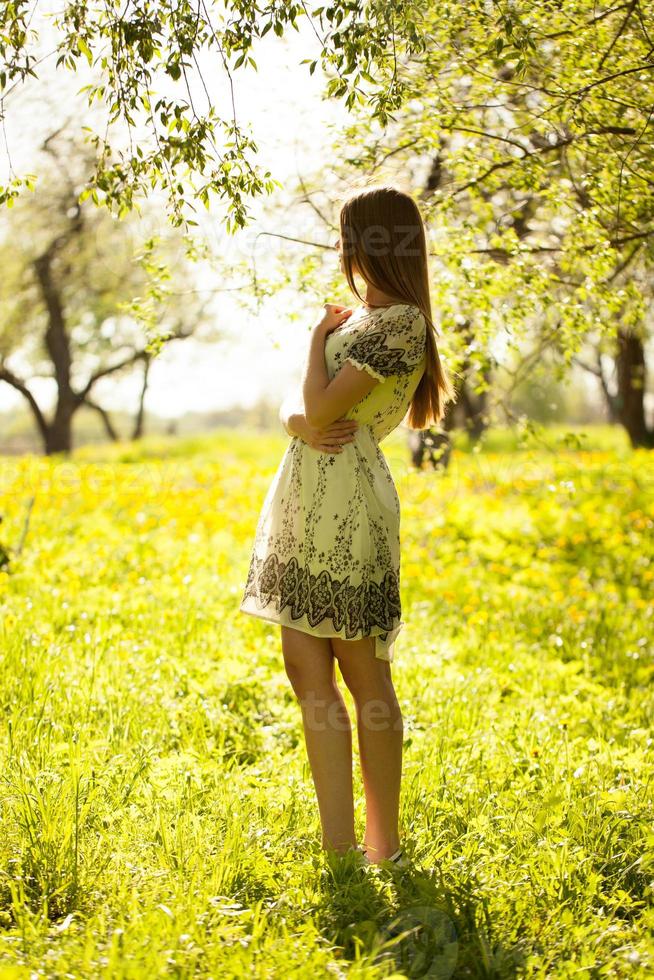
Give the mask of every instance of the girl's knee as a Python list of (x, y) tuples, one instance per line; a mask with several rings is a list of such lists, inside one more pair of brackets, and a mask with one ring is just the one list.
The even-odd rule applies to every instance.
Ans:
[(339, 645), (335, 650), (335, 655), (344, 681), (356, 702), (372, 699), (388, 702), (391, 708), (396, 699), (389, 663), (374, 656), (374, 651), (367, 657), (365, 649), (351, 650)]
[(305, 697), (310, 686), (311, 678), (311, 672), (308, 668), (306, 663), (303, 664), (301, 660), (289, 655), (284, 654), (284, 665), (286, 674), (297, 697), (300, 698)]
[(352, 669), (351, 665), (342, 671), (345, 682), (355, 703), (358, 716), (367, 726), (375, 730), (391, 727), (396, 729), (402, 725), (401, 710), (391, 677), (383, 670)]
[(331, 696), (335, 686), (335, 678), (333, 662), (309, 656), (302, 656), (302, 650), (297, 656), (295, 652), (284, 652), (284, 664), (286, 674), (297, 697), (303, 701), (312, 698)]

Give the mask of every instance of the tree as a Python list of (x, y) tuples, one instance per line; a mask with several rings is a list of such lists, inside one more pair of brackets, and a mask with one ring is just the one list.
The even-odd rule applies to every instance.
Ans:
[[(532, 352), (554, 351), (554, 380), (560, 381), (579, 355), (599, 345), (618, 362), (621, 391), (612, 401), (617, 417), (637, 446), (651, 444), (644, 413), (644, 345), (650, 325), (652, 247), (651, 204), (652, 145), (648, 138), (652, 100), (650, 37), (654, 36), (654, 14), (640, 3), (601, 6), (580, 0), (566, 5), (541, 0), (531, 3), (422, 4), (417, 23), (427, 46), (398, 56), (395, 74), (401, 93), (396, 113), (381, 125), (367, 107), (353, 107), (353, 124), (325, 149), (335, 166), (298, 179), (295, 213), (312, 216), (314, 227), (287, 237), (292, 242), (280, 260), (279, 280), (320, 295), (336, 291), (338, 277), (329, 240), (337, 236), (336, 218), (339, 199), (357, 183), (391, 180), (418, 196), (432, 236), (433, 299), (447, 344), (447, 365), (465, 379), (456, 407), (466, 412), (466, 426), (479, 435), (495, 408), (514, 419), (500, 384), (489, 398), (498, 345), (520, 351), (527, 337)], [(530, 353), (525, 367), (538, 363)]]
[[(277, 0), (262, 7), (250, 0), (162, 0), (154, 6), (147, 0), (66, 0), (53, 22), (60, 68), (75, 71), (86, 62), (98, 75), (87, 88), (88, 101), (104, 106), (110, 136), (95, 136), (99, 163), (84, 192), (122, 215), (154, 187), (165, 190), (173, 223), (187, 222), (195, 207), (216, 194), (228, 204), (227, 230), (244, 226), (250, 196), (274, 189), (275, 180), (255, 167), (256, 143), (238, 127), (230, 108), (219, 115), (207, 94), (206, 110), (196, 105), (193, 94), (201, 53), (216, 54), (232, 85), (237, 71), (255, 68), (254, 47), (270, 31), (279, 36), (303, 23), (316, 38), (315, 57), (305, 59), (311, 73), (319, 62), (328, 75), (327, 95), (344, 100), (355, 117), (351, 133), (341, 133), (332, 150), (342, 159), (343, 135), (356, 149), (343, 163), (367, 175), (400, 174), (403, 185), (430, 188), (422, 200), (433, 230), (434, 251), (442, 273), (434, 287), (445, 330), (472, 317), (478, 395), (488, 382), (493, 337), (502, 332), (511, 344), (532, 331), (559, 354), (562, 373), (588, 343), (611, 342), (620, 377), (619, 416), (635, 445), (654, 445), (644, 420), (645, 342), (648, 332), (654, 229), (651, 222), (653, 10), (641, 0), (610, 4), (587, 0), (479, 0), (424, 3), (401, 0), (338, 0), (328, 6)], [(6, 101), (39, 66), (31, 2), (12, 0), (0, 12), (0, 85)], [(21, 188), (19, 176), (3, 190), (8, 202)], [(455, 369), (463, 364), (463, 349), (449, 363)]]
[[(256, 164), (257, 142), (236, 123), (233, 98), (219, 111), (213, 105), (199, 66), (203, 55), (208, 54), (222, 67), (233, 93), (235, 72), (257, 67), (253, 52), (256, 43), (272, 30), (277, 37), (305, 22), (316, 47), (315, 58), (304, 59), (312, 73), (319, 61), (330, 74), (329, 93), (350, 105), (370, 100), (373, 114), (383, 123), (402, 99), (402, 88), (394, 68), (403, 52), (418, 52), (425, 44), (417, 26), (421, 4), (407, 0), (337, 0), (328, 6), (275, 0), (262, 6), (249, 0), (159, 0), (155, 5), (149, 0), (65, 0), (49, 25), (56, 38), (57, 68), (77, 72), (88, 63), (95, 77), (85, 88), (88, 102), (103, 105), (107, 126), (106, 135), (94, 135), (99, 152), (97, 167), (86, 188), (96, 202), (103, 202), (122, 215), (156, 187), (164, 190), (174, 224), (193, 223), (192, 214), (198, 202), (208, 206), (211, 193), (227, 204), (226, 228), (230, 231), (245, 225), (248, 198), (272, 190), (278, 183)], [(0, 117), (11, 96), (42, 67), (37, 0), (12, 0), (0, 7)], [(22, 189), (25, 179), (16, 175), (0, 192), (0, 202), (12, 200)], [(193, 92), (200, 84), (206, 105), (200, 107)]]
[[(439, 273), (435, 278), (434, 297), (448, 333), (456, 333), (457, 323), (473, 318), (475, 359), (484, 378), (493, 339), (501, 333), (508, 344), (517, 344), (529, 331), (558, 354), (561, 375), (585, 348), (601, 346), (615, 358), (620, 387), (614, 406), (634, 445), (654, 446), (654, 432), (644, 424), (645, 342), (651, 329), (651, 286), (654, 245), (651, 200), (654, 147), (652, 139), (654, 9), (637, 0), (612, 5), (578, 0), (563, 5), (551, 0), (426, 4), (422, 29), (430, 41), (423, 55), (405, 58), (397, 70), (403, 85), (403, 111), (383, 130), (360, 111), (345, 135), (358, 149), (347, 162), (364, 177), (398, 175), (401, 182), (427, 186), (421, 200), (433, 233), (433, 249)], [(461, 370), (463, 350), (453, 364)]]
[[(72, 447), (74, 415), (84, 404), (99, 412), (111, 437), (117, 436), (108, 413), (95, 398), (97, 383), (141, 364), (149, 365), (153, 355), (163, 344), (193, 335), (203, 305), (191, 293), (175, 294), (174, 289), (186, 284), (184, 264), (178, 262), (176, 282), (157, 281), (150, 240), (135, 258), (130, 225), (89, 204), (80, 204), (74, 162), (81, 173), (88, 161), (60, 132), (47, 139), (45, 148), (52, 161), (48, 184), (15, 207), (0, 248), (3, 275), (0, 285), (0, 379), (18, 391), (27, 401), (43, 441), (45, 453), (68, 452)], [(36, 377), (52, 379), (57, 394), (51, 416), (41, 406), (29, 382)], [(155, 319), (158, 345), (143, 337), (142, 320)], [(143, 422), (143, 391), (136, 424), (140, 435)], [(167, 248), (180, 248), (179, 236), (171, 236)], [(27, 366), (20, 370), (13, 362), (19, 358)]]

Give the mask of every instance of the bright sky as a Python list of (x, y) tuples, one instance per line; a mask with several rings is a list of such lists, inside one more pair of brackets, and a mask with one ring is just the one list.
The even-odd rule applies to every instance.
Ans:
[[(321, 307), (308, 308), (302, 319), (289, 322), (284, 309), (295, 305), (293, 296), (281, 295), (266, 303), (265, 312), (255, 317), (240, 309), (227, 294), (220, 298), (220, 327), (223, 340), (207, 345), (188, 340), (172, 345), (156, 359), (151, 372), (146, 407), (151, 411), (170, 417), (192, 410), (222, 409), (233, 405), (251, 406), (262, 396), (280, 402), (289, 387), (300, 379), (309, 329)], [(253, 52), (259, 71), (249, 68), (235, 73), (237, 118), (240, 124), (249, 122), (259, 149), (257, 161), (282, 183), (300, 172), (304, 177), (317, 171), (323, 164), (326, 122), (346, 119), (343, 107), (320, 99), (325, 81), (318, 70), (311, 76), (306, 65), (298, 64), (303, 58), (317, 55), (317, 41), (306, 27), (298, 34), (291, 29), (281, 42), (271, 30)], [(20, 101), (7, 106), (7, 138), (15, 171), (29, 172), (35, 146), (52, 127), (50, 106), (41, 113), (30, 108), (30, 126), (25, 126), (25, 112), (20, 113)], [(132, 408), (136, 402), (140, 380), (137, 371), (132, 378), (105, 380), (94, 389), (98, 401), (108, 408)], [(225, 81), (208, 61), (204, 73), (219, 112), (229, 115), (228, 91)], [(70, 112), (78, 89), (87, 79), (63, 78), (62, 113)], [(259, 217), (246, 231), (249, 242), (259, 230), (294, 234), (294, 230), (271, 225), (272, 218)], [(21, 395), (0, 383), (0, 411), (22, 403)], [(265, 258), (275, 247), (275, 239), (261, 238), (257, 247), (257, 268), (265, 271)], [(50, 382), (36, 380), (30, 386), (45, 405), (53, 394)], [(244, 253), (245, 242), (240, 246), (219, 234), (223, 247)], [(6, 177), (6, 158), (0, 142), (0, 177)], [(263, 202), (253, 201), (250, 208), (252, 216), (260, 215)], [(11, 212), (5, 212), (0, 221), (10, 219)], [(9, 362), (18, 370), (20, 363), (15, 359)], [(269, 209), (272, 199), (266, 197), (265, 206)], [(40, 68), (46, 78), (51, 69)], [(284, 201), (284, 190), (275, 192)]]

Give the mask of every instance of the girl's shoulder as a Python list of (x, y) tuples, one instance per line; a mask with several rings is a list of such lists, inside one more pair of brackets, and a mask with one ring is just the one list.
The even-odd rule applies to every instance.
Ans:
[(379, 333), (389, 338), (407, 338), (424, 333), (425, 320), (422, 312), (416, 304), (399, 303), (383, 307), (371, 308), (362, 304), (355, 308), (351, 316), (328, 335), (333, 338), (340, 337), (345, 342), (351, 342), (363, 336), (367, 337)]
[(407, 324), (416, 320), (419, 316), (424, 318), (421, 310), (416, 304), (406, 303), (399, 303), (386, 306), (373, 308), (362, 305), (357, 307), (347, 322), (354, 322), (363, 326), (372, 326), (377, 324), (381, 327), (397, 323)]
[[(390, 334), (400, 334), (413, 333), (424, 328), (426, 323), (424, 315), (421, 310), (416, 304), (404, 303), (399, 303), (374, 309), (363, 308), (364, 312), (355, 322), (361, 329), (373, 331), (377, 329)], [(353, 319), (354, 315), (349, 319)]]

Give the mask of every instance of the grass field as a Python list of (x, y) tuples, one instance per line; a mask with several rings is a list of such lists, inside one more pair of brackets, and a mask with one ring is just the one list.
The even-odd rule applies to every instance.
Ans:
[[(402, 501), (402, 605), (406, 627), (397, 642), (393, 676), (404, 715), (405, 737), (401, 829), (412, 864), (400, 876), (325, 862), (297, 702), (284, 672), (278, 628), (238, 612), (257, 516), (288, 439), (233, 431), (178, 442), (161, 439), (78, 451), (69, 461), (17, 456), (0, 460), (0, 543), (13, 548), (21, 537), (29, 498), (34, 500), (23, 550), (0, 575), (0, 829), (0, 978), (291, 977), (646, 978), (654, 972), (654, 792), (652, 762), (654, 690), (654, 453), (629, 451), (619, 430), (582, 434), (580, 448), (569, 448), (553, 430), (546, 445), (520, 448), (507, 433), (492, 433), (484, 450), (475, 453), (458, 443), (447, 474), (411, 469), (400, 431), (383, 443)], [(357, 824), (363, 830), (364, 801), (354, 738)]]

